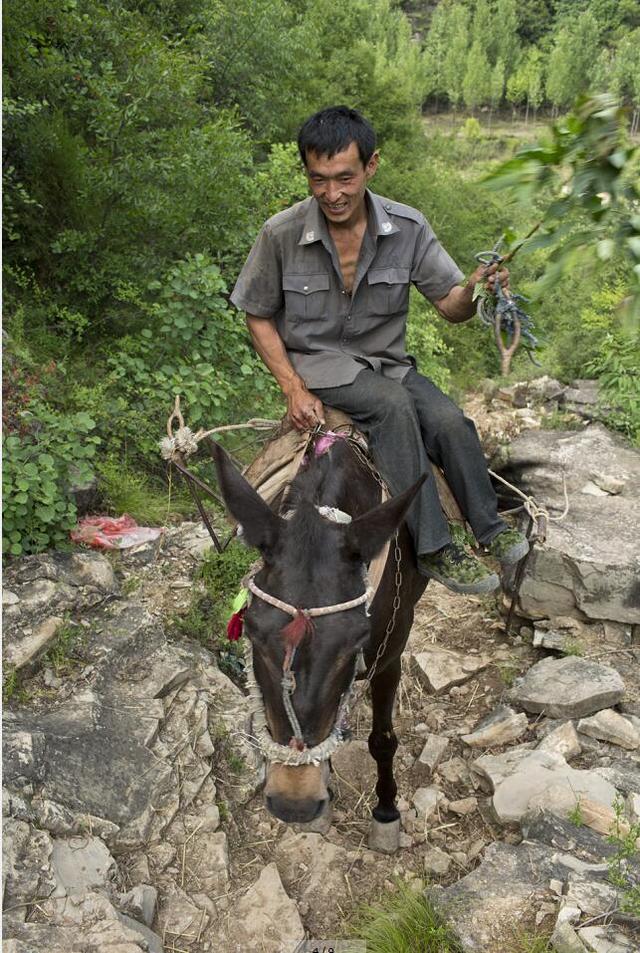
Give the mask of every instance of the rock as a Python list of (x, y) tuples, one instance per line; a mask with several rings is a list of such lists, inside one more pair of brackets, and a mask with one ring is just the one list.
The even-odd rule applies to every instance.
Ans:
[(231, 912), (224, 922), (221, 935), (217, 926), (212, 935), (214, 949), (223, 950), (227, 953), (247, 953), (252, 950), (294, 951), (305, 937), (305, 931), (294, 901), (289, 898), (283, 886), (275, 863), (270, 863), (262, 871), (258, 879), (233, 907)]
[(500, 755), (485, 754), (477, 758), (472, 762), (471, 767), (473, 774), (487, 783), (489, 791), (493, 792), (504, 780), (515, 772), (523, 760), (531, 754), (532, 749), (529, 744), (523, 744), (506, 750)]
[(8, 590), (2, 589), (2, 604), (3, 608), (16, 605), (18, 604), (20, 600), (18, 595), (14, 592)]
[(618, 897), (617, 889), (610, 884), (589, 879), (580, 874), (570, 873), (568, 880), (568, 889), (564, 899), (567, 904), (579, 908), (582, 914), (588, 917), (600, 916), (616, 909)]
[(550, 939), (551, 944), (556, 953), (588, 953), (586, 948), (569, 922), (561, 922), (556, 924), (554, 931)]
[(64, 623), (63, 618), (56, 616), (51, 616), (35, 626), (29, 635), (22, 629), (22, 637), (13, 636), (5, 639), (4, 648), (5, 664), (10, 667), (19, 670), (34, 660), (43, 653), (54, 639), (57, 633)]
[(578, 736), (572, 721), (567, 721), (551, 731), (538, 743), (537, 750), (546, 751), (560, 755), (568, 760), (578, 756), (582, 750)]
[(640, 747), (640, 731), (628, 720), (612, 709), (605, 709), (599, 711), (591, 717), (581, 719), (578, 723), (578, 731), (600, 740), (615, 744), (630, 750)]
[(579, 826), (549, 811), (536, 811), (524, 817), (521, 826), (522, 831), (527, 840), (537, 841), (551, 847), (567, 856), (571, 856), (582, 865), (581, 870), (597, 868), (604, 877), (608, 872), (607, 859), (615, 855), (616, 847), (584, 825)]
[(151, 927), (155, 916), (157, 903), (158, 893), (155, 887), (148, 884), (139, 884), (122, 896), (121, 901), (121, 906), (134, 918), (141, 921), (149, 927)]
[(491, 953), (495, 950), (505, 950), (504, 939), (513, 936), (514, 926), (533, 918), (536, 911), (547, 895), (545, 885), (553, 877), (563, 877), (564, 869), (554, 858), (554, 852), (548, 847), (526, 841), (517, 846), (496, 842), (487, 846), (482, 863), (473, 871), (454, 884), (437, 893), (430, 893), (430, 899), (443, 908), (465, 949), (472, 953)]
[[(326, 840), (322, 835), (309, 833), (296, 833), (288, 830), (275, 846), (275, 860), (286, 888), (296, 882), (296, 893), (301, 899), (310, 902), (312, 917), (320, 911), (325, 903), (330, 903), (344, 887), (344, 879), (342, 871), (348, 867), (349, 859), (345, 849)], [(313, 919), (306, 924), (309, 929), (313, 929)]]
[(543, 751), (536, 750), (528, 752), (516, 761), (500, 756), (484, 756), (473, 762), (473, 770), (484, 776), (491, 782), (494, 792), (492, 802), (493, 810), (498, 822), (509, 824), (519, 822), (527, 812), (535, 808), (545, 809), (567, 816), (576, 806), (577, 801), (589, 800), (610, 809), (616, 795), (615, 788), (594, 771), (582, 771), (571, 768), (561, 756)]
[(611, 495), (619, 495), (624, 489), (627, 481), (612, 474), (595, 471), (591, 473), (591, 479), (600, 489)]
[(420, 756), (416, 760), (413, 767), (413, 776), (417, 782), (428, 782), (431, 778), (434, 770), (441, 761), (445, 754), (449, 744), (448, 738), (440, 735), (430, 733), (426, 735), (426, 741)]
[(96, 888), (106, 888), (116, 873), (116, 862), (103, 842), (97, 837), (75, 838), (66, 839), (59, 838), (54, 841), (51, 862), (54, 875), (58, 888), (56, 896), (76, 896)]
[(376, 764), (369, 752), (367, 741), (353, 740), (342, 746), (332, 755), (331, 762), (332, 768), (337, 777), (338, 785), (342, 779), (349, 786), (359, 792), (368, 795), (375, 787), (377, 779), (377, 771)]
[(426, 849), (423, 856), (425, 873), (428, 875), (445, 876), (450, 868), (452, 862), (450, 856), (444, 851), (439, 848), (434, 846)]
[[(640, 603), (637, 586), (639, 572), (637, 542), (640, 534), (640, 453), (598, 423), (580, 432), (529, 431), (516, 438), (508, 448), (508, 465), (500, 473), (526, 493), (545, 502), (551, 512), (559, 513), (565, 506), (564, 479), (570, 504), (566, 519), (549, 524), (544, 548), (535, 548), (527, 564), (519, 595), (520, 613), (533, 619), (564, 614), (636, 624), (640, 619)], [(629, 474), (623, 494), (600, 498), (578, 492), (591, 477), (595, 460), (607, 460), (608, 470), (617, 474)]]
[(412, 801), (418, 813), (418, 818), (425, 822), (431, 816), (438, 806), (444, 799), (444, 795), (441, 790), (434, 786), (422, 787), (417, 789), (412, 797)]
[(479, 656), (464, 655), (438, 646), (430, 646), (423, 651), (412, 656), (415, 671), (427, 689), (436, 694), (441, 694), (452, 686), (459, 685), (466, 681), (489, 664), (488, 660)]
[(587, 950), (594, 953), (637, 953), (637, 946), (635, 941), (627, 938), (614, 926), (592, 926), (581, 929), (580, 936), (586, 945)]
[(454, 801), (449, 801), (448, 810), (459, 815), (466, 815), (472, 813), (477, 809), (478, 804), (477, 797), (472, 796)]
[(566, 654), (580, 654), (576, 651), (580, 646), (580, 642), (579, 637), (574, 630), (569, 629), (551, 628), (542, 628), (534, 627), (533, 647), (540, 647)]
[(622, 699), (625, 689), (623, 680), (615, 669), (597, 662), (577, 657), (566, 657), (561, 659), (547, 658), (535, 664), (517, 684), (512, 693), (513, 700), (527, 711), (535, 713), (543, 712), (550, 717), (565, 718), (582, 717), (613, 705)]
[(621, 762), (614, 761), (608, 765), (596, 767), (594, 770), (611, 783), (623, 793), (627, 795), (635, 791), (640, 790), (640, 764), (629, 761)]
[(158, 924), (166, 943), (189, 934), (197, 935), (207, 921), (207, 916), (194, 904), (186, 893), (172, 881), (162, 893), (157, 916)]
[(527, 716), (523, 713), (517, 714), (507, 706), (499, 706), (481, 720), (472, 733), (461, 736), (462, 740), (468, 745), (475, 747), (492, 747), (506, 744), (519, 738), (528, 728)]
[(455, 756), (445, 762), (441, 763), (437, 768), (437, 773), (443, 777), (447, 781), (452, 784), (465, 784), (469, 783), (470, 777), (469, 765), (459, 756)]

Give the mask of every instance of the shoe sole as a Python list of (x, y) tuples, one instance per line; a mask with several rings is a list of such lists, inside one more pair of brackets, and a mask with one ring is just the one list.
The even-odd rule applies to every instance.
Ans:
[(419, 572), (425, 577), (438, 582), (450, 590), (458, 594), (475, 594), (480, 595), (489, 593), (494, 591), (500, 587), (500, 580), (497, 574), (491, 574), (481, 580), (474, 583), (465, 584), (456, 582), (435, 572), (429, 570), (419, 569)]
[(516, 544), (511, 548), (499, 559), (501, 566), (507, 567), (518, 563), (529, 551), (530, 547), (528, 541), (526, 540)]

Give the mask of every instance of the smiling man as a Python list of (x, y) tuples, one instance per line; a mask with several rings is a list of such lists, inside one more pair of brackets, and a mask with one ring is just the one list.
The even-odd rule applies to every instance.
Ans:
[(357, 111), (338, 105), (315, 114), (302, 125), (297, 142), (312, 196), (271, 218), (260, 231), (230, 299), (245, 315), (254, 346), (287, 398), (289, 417), (298, 429), (309, 429), (324, 421), (323, 404), (345, 411), (368, 437), (371, 454), (394, 495), (409, 487), (426, 471), (429, 475), (407, 517), (421, 573), (460, 593), (485, 593), (497, 588), (500, 579), (452, 538), (440, 504), (429, 458), (439, 465), (476, 537), (504, 566), (515, 562), (528, 552), (528, 543), (521, 533), (508, 528), (497, 512), (497, 503), (474, 424), (429, 380), (417, 373), (415, 360), (406, 352), (405, 337), (410, 285), (415, 285), (445, 319), (456, 324), (474, 316), (473, 290), (476, 282), (485, 279), (491, 289), (497, 279), (506, 287), (508, 272), (478, 267), (463, 286), (463, 274), (437, 240), (428, 222), (418, 210), (372, 193), (367, 186), (378, 168), (375, 130)]

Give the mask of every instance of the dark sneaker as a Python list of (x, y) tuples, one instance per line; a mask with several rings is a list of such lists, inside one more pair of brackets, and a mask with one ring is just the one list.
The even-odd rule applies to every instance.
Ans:
[(500, 561), (501, 565), (506, 566), (512, 565), (520, 561), (529, 552), (529, 543), (525, 536), (517, 530), (513, 529), (506, 529), (497, 535), (487, 547), (490, 554), (495, 558)]
[(475, 557), (469, 554), (454, 541), (435, 553), (418, 556), (418, 568), (421, 574), (437, 581), (456, 593), (471, 594), (483, 594), (494, 591), (500, 584), (498, 575), (491, 572)]

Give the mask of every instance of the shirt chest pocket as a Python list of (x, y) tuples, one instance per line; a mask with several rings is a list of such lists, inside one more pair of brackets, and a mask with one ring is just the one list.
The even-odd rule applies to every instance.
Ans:
[(287, 317), (302, 319), (321, 318), (327, 316), (330, 284), (329, 275), (325, 274), (285, 274), (282, 278), (286, 312)]
[(388, 267), (369, 270), (367, 274), (368, 294), (367, 308), (372, 314), (381, 315), (390, 315), (407, 310), (410, 278), (410, 268)]

